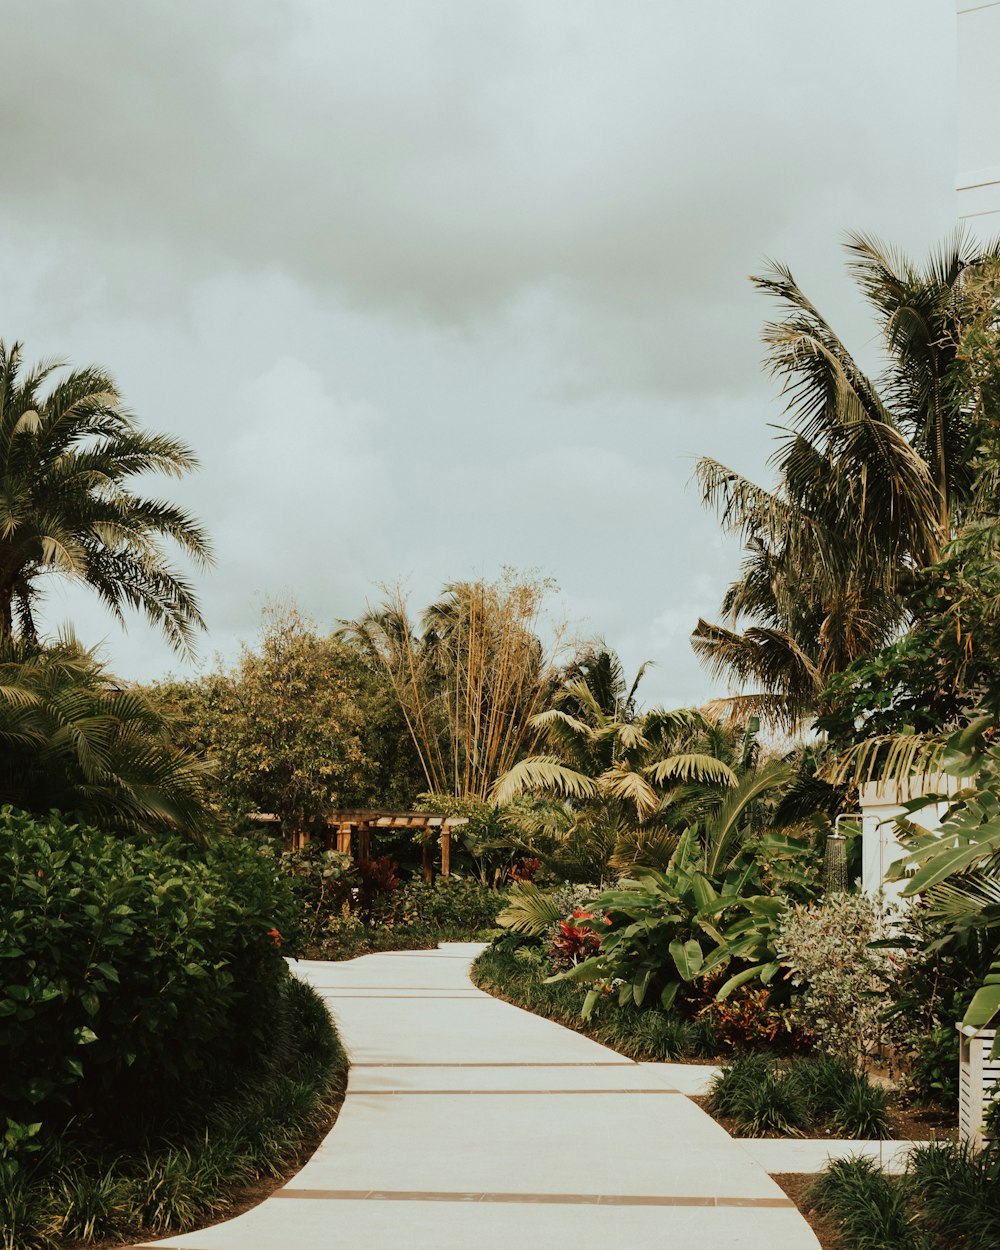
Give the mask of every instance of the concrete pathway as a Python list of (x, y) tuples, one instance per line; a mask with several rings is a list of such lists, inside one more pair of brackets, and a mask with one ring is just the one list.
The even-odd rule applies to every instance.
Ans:
[(518, 1246), (584, 1250), (680, 1250), (700, 1246), (715, 1250), (817, 1250), (818, 1242), (797, 1210), (757, 1162), (670, 1082), (672, 1065), (634, 1063), (580, 1035), (481, 993), (466, 978), (470, 962), (480, 948), (455, 944), (437, 951), (376, 954), (343, 963), (298, 963), (294, 970), (312, 983), (329, 1004), (352, 1061), (348, 1092), (336, 1126), (298, 1175), (254, 1209), (220, 1225), (154, 1243), (189, 1250), (505, 1250)]

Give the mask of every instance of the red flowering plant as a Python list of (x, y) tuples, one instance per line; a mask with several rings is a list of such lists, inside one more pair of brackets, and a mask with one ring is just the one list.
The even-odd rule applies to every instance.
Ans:
[(543, 865), (540, 858), (526, 858), (508, 868), (508, 878), (513, 881), (520, 881), (533, 882), (536, 875)]
[(559, 971), (570, 968), (598, 953), (601, 943), (600, 933), (590, 926), (598, 925), (602, 927), (611, 924), (608, 916), (597, 916), (592, 912), (577, 906), (571, 917), (560, 921), (558, 931), (551, 940), (547, 953), (553, 969)]

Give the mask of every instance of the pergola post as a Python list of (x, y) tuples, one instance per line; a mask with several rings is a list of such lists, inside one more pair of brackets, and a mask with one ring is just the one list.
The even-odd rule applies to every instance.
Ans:
[(426, 838), (421, 845), (422, 874), (424, 879), (428, 885), (433, 884), (433, 864), (432, 843)]
[(369, 823), (364, 823), (359, 828), (359, 835), (358, 858), (360, 863), (367, 863), (370, 859), (371, 836)]
[(446, 880), (450, 877), (451, 834), (449, 829), (446, 826), (442, 831), (440, 837), (441, 861), (441, 876)]
[(351, 842), (352, 824), (349, 822), (343, 822), (338, 825), (337, 842), (337, 851), (351, 856)]

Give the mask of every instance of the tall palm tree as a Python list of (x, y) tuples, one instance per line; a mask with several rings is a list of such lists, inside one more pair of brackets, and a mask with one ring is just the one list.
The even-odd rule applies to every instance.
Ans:
[(748, 550), (740, 576), (724, 597), (725, 626), (700, 620), (691, 642), (710, 669), (752, 689), (731, 701), (738, 714), (756, 713), (789, 729), (811, 712), (828, 676), (891, 640), (908, 617), (903, 587), (907, 573), (935, 562), (972, 497), (973, 459), (982, 427), (975, 388), (962, 385), (961, 338), (970, 307), (965, 293), (985, 274), (995, 276), (1000, 240), (980, 248), (958, 232), (919, 269), (895, 250), (864, 234), (849, 236), (850, 270), (876, 315), (889, 361), (878, 381), (868, 378), (783, 265), (753, 282), (785, 307), (785, 317), (765, 326), (770, 371), (783, 381), (791, 423), (771, 461), (779, 475), (776, 489), (764, 490), (712, 459), (701, 459), (696, 472), (706, 502), (718, 508), (723, 527), (742, 536)]
[(203, 565), (211, 559), (206, 535), (187, 513), (171, 504), (134, 493), (130, 483), (136, 475), (155, 470), (179, 477), (197, 465), (193, 453), (182, 441), (142, 431), (124, 408), (114, 382), (105, 371), (90, 366), (53, 378), (63, 364), (49, 361), (25, 370), (19, 342), (8, 347), (0, 340), (0, 641), (10, 641), (16, 632), (27, 641), (36, 637), (35, 609), (46, 577), (56, 572), (91, 586), (120, 620), (126, 607), (142, 609), (179, 650), (189, 649), (194, 631), (204, 625), (192, 587), (166, 560), (161, 540), (168, 539)]

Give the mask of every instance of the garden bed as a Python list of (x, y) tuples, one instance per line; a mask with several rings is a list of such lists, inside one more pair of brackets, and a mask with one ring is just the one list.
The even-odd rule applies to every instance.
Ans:
[[(908, 1107), (903, 1100), (890, 1099), (888, 1109), (890, 1137), (885, 1140), (929, 1142), (934, 1141), (957, 1141), (956, 1115), (941, 1109)], [(710, 1110), (708, 1096), (693, 1096), (692, 1100), (704, 1109), (734, 1137), (740, 1137), (737, 1122), (731, 1117), (715, 1113)], [(808, 1135), (809, 1139), (824, 1140), (842, 1140), (841, 1135), (823, 1131), (811, 1131)], [(766, 1138), (782, 1138), (788, 1135), (774, 1132), (765, 1132), (757, 1135)]]
[(4, 1250), (92, 1250), (155, 1239), (228, 1220), (254, 1206), (294, 1175), (314, 1152), (336, 1120), (346, 1092), (348, 1061), (323, 1002), (304, 982), (290, 982), (292, 1039), (272, 1065), (241, 1083), (199, 1117), (188, 1107), (183, 1124), (153, 1140), (144, 1140), (130, 1150), (103, 1143), (85, 1126), (73, 1136), (68, 1130), (15, 1175), (0, 1178), (0, 1247)]

